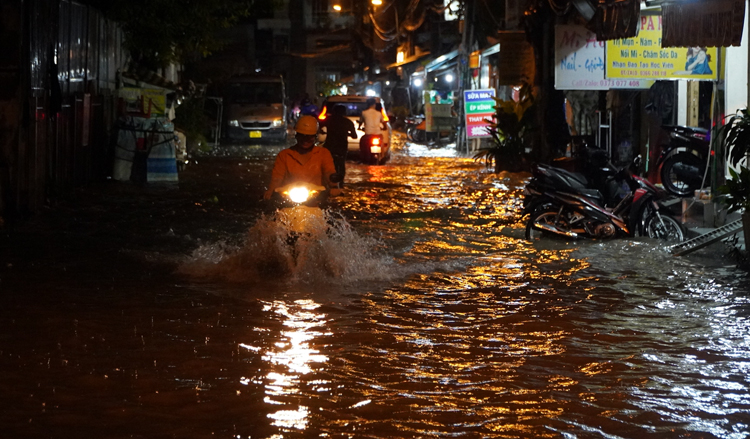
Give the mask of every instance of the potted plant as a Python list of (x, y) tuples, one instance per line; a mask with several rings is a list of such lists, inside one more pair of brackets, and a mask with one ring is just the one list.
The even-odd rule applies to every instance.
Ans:
[(524, 84), (520, 89), (518, 101), (495, 98), (495, 112), (492, 120), (486, 120), (490, 124), (488, 129), (491, 139), (491, 148), (482, 149), (474, 156), (474, 160), (484, 160), (487, 167), (493, 167), (495, 173), (505, 170), (514, 172), (522, 170), (525, 162), (525, 153), (527, 142), (527, 135), (533, 127), (533, 113), (534, 98), (530, 84)]
[(719, 129), (716, 136), (721, 150), (729, 160), (730, 164), (736, 167), (739, 162), (750, 152), (750, 115), (747, 109), (741, 109), (738, 113), (728, 118), (724, 124)]
[(727, 208), (728, 213), (743, 210), (742, 217), (745, 242), (749, 243), (750, 233), (750, 170), (745, 166), (740, 165), (750, 152), (750, 115), (747, 109), (742, 109), (736, 114), (727, 119), (724, 125), (719, 128), (716, 136), (720, 150), (728, 158), (730, 179), (718, 188), (719, 192), (725, 196), (723, 203)]

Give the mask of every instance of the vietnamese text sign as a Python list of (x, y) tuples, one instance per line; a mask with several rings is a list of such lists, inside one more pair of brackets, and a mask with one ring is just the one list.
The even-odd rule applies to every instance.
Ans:
[(470, 90), (464, 91), (465, 118), (467, 139), (489, 137), (489, 133), (486, 129), (490, 126), (488, 120), (493, 119), (495, 111), (495, 89), (485, 89), (483, 90)]
[(640, 79), (675, 79), (714, 80), (718, 78), (718, 52), (716, 48), (697, 47), (683, 48), (672, 47), (663, 49), (661, 45), (662, 33), (662, 17), (658, 15), (643, 15), (641, 21), (638, 36), (634, 38), (611, 40), (606, 42), (606, 63), (605, 76), (609, 79), (625, 78)]
[(582, 26), (572, 25), (555, 25), (555, 88), (559, 90), (605, 90), (614, 88), (631, 89), (649, 88), (654, 81), (635, 79), (605, 79), (605, 42), (596, 40), (596, 35)]

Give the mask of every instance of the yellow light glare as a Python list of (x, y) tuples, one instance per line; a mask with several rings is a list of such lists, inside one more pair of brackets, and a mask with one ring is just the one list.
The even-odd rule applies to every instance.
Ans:
[(371, 3), (376, 6), (378, 6), (382, 5), (382, 0), (371, 0)]
[(307, 201), (310, 195), (310, 191), (303, 187), (295, 187), (289, 190), (289, 196), (292, 201), (296, 203), (301, 203)]
[(334, 3), (333, 8), (336, 12), (340, 12), (342, 9), (341, 5), (337, 4), (335, 4)]

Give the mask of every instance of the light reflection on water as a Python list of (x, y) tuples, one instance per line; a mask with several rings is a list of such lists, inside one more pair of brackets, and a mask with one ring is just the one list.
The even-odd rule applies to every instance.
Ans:
[[(321, 325), (325, 324), (325, 315), (314, 312), (320, 305), (309, 300), (298, 300), (290, 304), (278, 301), (264, 305), (264, 311), (275, 313), (281, 318), (286, 330), (282, 331), (280, 340), (276, 342), (273, 349), (262, 353), (262, 360), (269, 363), (275, 372), (269, 372), (265, 378), (266, 396), (263, 401), (271, 405), (294, 406), (290, 409), (281, 409), (269, 414), (268, 417), (273, 420), (272, 425), (288, 429), (304, 430), (308, 423), (309, 410), (307, 406), (295, 404), (293, 398), (301, 391), (300, 386), (303, 376), (311, 372), (315, 363), (324, 364), (328, 359), (313, 347), (312, 342), (317, 337), (329, 335)], [(326, 387), (328, 383), (324, 381), (315, 383), (316, 386)]]
[[(247, 234), (231, 243), (199, 242), (178, 273), (180, 289), (166, 281), (134, 284), (133, 289), (167, 291), (157, 304), (151, 296), (102, 308), (69, 300), (33, 320), (45, 325), (35, 331), (52, 340), (50, 346), (33, 344), (9, 314), (3, 314), (8, 331), (0, 357), (8, 378), (0, 382), (0, 396), (9, 408), (21, 404), (35, 422), (65, 432), (111, 433), (109, 437), (252, 437), (275, 438), (330, 437), (478, 437), (745, 438), (750, 430), (750, 334), (747, 277), (719, 252), (672, 258), (659, 243), (646, 239), (578, 242), (552, 240), (531, 244), (523, 240), (523, 224), (516, 218), (526, 174), (490, 174), (472, 159), (409, 145), (386, 166), (347, 165), (347, 195), (334, 203), (344, 226), (340, 237), (316, 244), (307, 267), (292, 275), (290, 265), (279, 264), (269, 275), (267, 261), (286, 257), (274, 241), (275, 225), (265, 219), (249, 221)], [(0, 415), (0, 421), (18, 431), (31, 428), (17, 408)], [(90, 409), (93, 400), (110, 409), (99, 411), (99, 423), (75, 415)], [(327, 260), (352, 269), (326, 273)], [(139, 426), (129, 420), (138, 415), (146, 418)], [(69, 427), (87, 420), (88, 429)], [(23, 382), (21, 391), (7, 383)]]
[(522, 224), (517, 221), (518, 199), (526, 174), (483, 175), (471, 159), (435, 155), (425, 159), (404, 155), (387, 167), (349, 166), (349, 194), (336, 205), (361, 236), (378, 236), (395, 264), (408, 266), (388, 289), (371, 291), (359, 300), (341, 299), (348, 314), (344, 319), (330, 318), (324, 351), (331, 348), (335, 354), (321, 354), (320, 370), (308, 371), (309, 378), (326, 384), (314, 391), (292, 379), (274, 389), (280, 394), (295, 395), (295, 408), (280, 409), (272, 421), (289, 435), (295, 428), (378, 437), (412, 437), (422, 435), (481, 435), (485, 437), (634, 436), (675, 437), (692, 432), (719, 437), (740, 437), (750, 404), (746, 373), (750, 358), (748, 329), (740, 310), (746, 303), (734, 290), (744, 291), (744, 276), (724, 267), (710, 267), (670, 256), (657, 241), (631, 240), (573, 243), (550, 241), (532, 245), (522, 240)]

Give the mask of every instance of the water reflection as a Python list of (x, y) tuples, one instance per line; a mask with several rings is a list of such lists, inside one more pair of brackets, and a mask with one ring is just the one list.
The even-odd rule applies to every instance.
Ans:
[[(239, 345), (245, 349), (260, 353), (263, 361), (267, 363), (269, 372), (263, 377), (255, 378), (264, 384), (265, 390), (264, 402), (275, 410), (267, 415), (274, 426), (286, 429), (304, 430), (308, 427), (309, 408), (301, 403), (303, 387), (324, 390), (331, 384), (325, 380), (308, 381), (305, 376), (316, 370), (323, 369), (328, 358), (316, 348), (317, 339), (331, 335), (326, 327), (327, 321), (326, 315), (315, 311), (322, 305), (308, 299), (301, 299), (290, 303), (283, 301), (274, 301), (264, 305), (263, 312), (272, 314), (271, 318), (280, 320), (284, 328), (279, 335), (279, 339), (270, 347), (266, 349), (244, 344)], [(240, 383), (247, 384), (248, 380), (243, 378)], [(263, 332), (266, 328), (255, 328)]]

